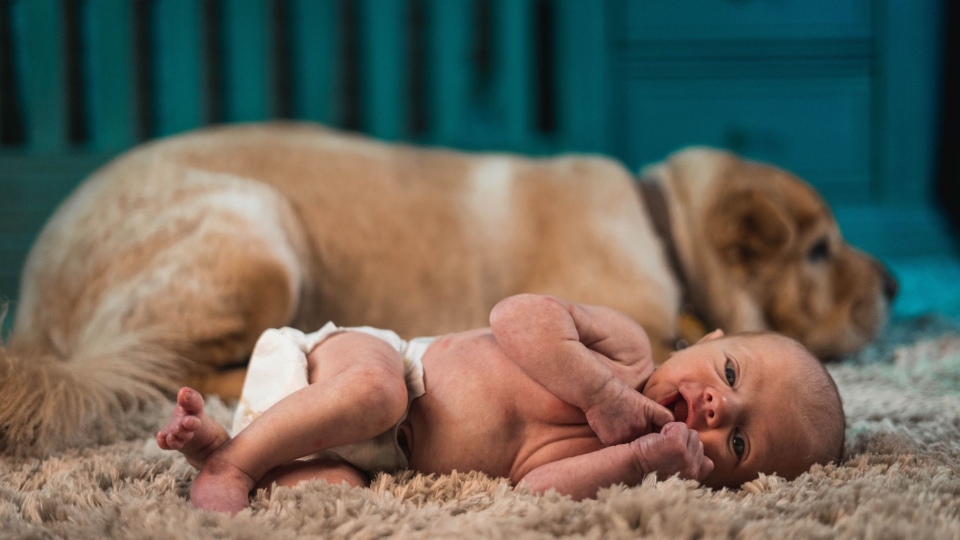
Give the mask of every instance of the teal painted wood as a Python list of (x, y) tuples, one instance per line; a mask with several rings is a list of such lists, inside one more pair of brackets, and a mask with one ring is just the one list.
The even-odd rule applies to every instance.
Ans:
[(224, 44), (222, 48), (224, 75), (224, 91), (223, 100), (225, 120), (242, 122), (265, 120), (273, 115), (275, 101), (273, 83), (274, 79), (273, 48), (271, 0), (226, 0), (221, 3)]
[(0, 217), (0, 303), (8, 299), (12, 301), (11, 308), (15, 310), (19, 284), (19, 277), (29, 249), (43, 225), (58, 205), (81, 179), (110, 158), (113, 154), (101, 154), (87, 151), (81, 152), (63, 152), (37, 154), (29, 152), (0, 155)]
[(556, 5), (556, 31), (552, 45), (555, 51), (557, 106), (557, 121), (560, 134), (559, 146), (567, 150), (585, 152), (611, 152), (608, 130), (608, 83), (607, 44), (606, 2), (584, 2), (580, 0), (557, 0)]
[(26, 137), (26, 150), (38, 152), (54, 152), (64, 150), (67, 146), (66, 134), (67, 108), (66, 100), (65, 61), (63, 53), (63, 14), (59, 0), (31, 0), (14, 4), (15, 29), (17, 33), (17, 40), (23, 45), (19, 59), (21, 96), (24, 104), (23, 115)]
[(297, 118), (336, 125), (342, 124), (342, 103), (337, 99), (338, 76), (341, 72), (341, 11), (339, 1), (291, 0), (289, 13), (292, 36), (291, 53), (293, 115)]
[(625, 102), (622, 117), (624, 121), (623, 152), (630, 167), (635, 170), (645, 164), (661, 160), (673, 151), (689, 145), (705, 145), (730, 149), (749, 158), (775, 163), (804, 177), (813, 184), (833, 203), (876, 203), (869, 188), (870, 174), (871, 80), (865, 76), (842, 78), (768, 79), (760, 77), (738, 79), (666, 80), (636, 80), (626, 82), (624, 90), (629, 97)]
[(471, 94), (475, 64), (471, 56), (473, 51), (471, 47), (477, 37), (472, 16), (476, 9), (476, 2), (472, 0), (429, 0), (427, 7), (428, 70), (429, 78), (427, 92), (428, 121), (431, 127), (429, 140), (450, 145), (462, 144), (469, 145), (470, 135), (467, 130), (466, 120), (471, 101), (477, 97)]
[(827, 39), (869, 37), (871, 30), (873, 0), (789, 0), (767, 1), (719, 1), (713, 0), (635, 1), (627, 0), (622, 3), (623, 10), (617, 17), (628, 38), (673, 41), (799, 39)]
[(924, 204), (932, 201), (937, 153), (938, 112), (940, 95), (939, 78), (941, 59), (940, 51), (943, 5), (941, 0), (889, 0), (882, 5), (886, 8), (878, 23), (880, 64), (886, 67), (878, 73), (878, 111), (880, 143), (877, 147), (879, 195), (882, 199), (903, 203)]
[(888, 203), (860, 205), (834, 205), (832, 209), (846, 240), (858, 248), (886, 260), (897, 258), (925, 257), (934, 254), (956, 253), (950, 237), (948, 225), (941, 214), (924, 205)]
[(493, 4), (495, 61), (494, 66), (494, 80), (498, 122), (503, 128), (502, 142), (508, 149), (521, 150), (532, 147), (531, 141), (533, 121), (534, 80), (532, 23), (533, 15), (533, 2), (529, 0), (495, 0)]
[(397, 140), (406, 136), (409, 114), (409, 99), (406, 74), (408, 49), (406, 36), (408, 4), (405, 0), (359, 0), (361, 85), (361, 123), (364, 131), (384, 140)]
[(85, 69), (89, 77), (87, 90), (89, 112), (90, 148), (96, 150), (121, 150), (134, 144), (137, 132), (136, 99), (134, 92), (134, 49), (132, 5), (128, 0), (88, 0), (85, 21), (89, 38)]
[(152, 45), (154, 53), (154, 133), (161, 136), (189, 130), (203, 125), (208, 117), (208, 100), (206, 94), (206, 81), (202, 51), (201, 4), (193, 0), (156, 0), (153, 5), (154, 41)]

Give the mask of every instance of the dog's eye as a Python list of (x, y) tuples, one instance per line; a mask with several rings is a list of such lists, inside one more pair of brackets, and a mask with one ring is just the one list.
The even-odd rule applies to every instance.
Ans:
[(827, 238), (824, 237), (818, 240), (809, 250), (807, 254), (807, 259), (812, 262), (821, 262), (826, 260), (829, 256), (829, 246)]

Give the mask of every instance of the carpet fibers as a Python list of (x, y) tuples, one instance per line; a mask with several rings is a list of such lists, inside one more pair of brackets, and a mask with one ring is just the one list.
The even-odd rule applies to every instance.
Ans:
[[(960, 326), (951, 318), (915, 317), (895, 322), (882, 339), (853, 358), (829, 367), (843, 395), (848, 421), (846, 458), (842, 464), (815, 468), (790, 483), (778, 477), (763, 477), (737, 490), (710, 491), (688, 481), (648, 479), (634, 488), (616, 486), (602, 491), (596, 500), (575, 502), (552, 493), (541, 496), (513, 490), (507, 482), (471, 472), (437, 477), (408, 473), (378, 476), (369, 489), (352, 489), (316, 481), (254, 495), (251, 508), (232, 518), (193, 509), (187, 498), (194, 471), (179, 454), (158, 451), (151, 438), (174, 405), (133, 415), (121, 442), (72, 450), (41, 460), (0, 457), (0, 538), (381, 538), (540, 538), (563, 537), (610, 538), (797, 538), (960, 538)], [(214, 399), (208, 401), (208, 410), (225, 422), (231, 410)]]

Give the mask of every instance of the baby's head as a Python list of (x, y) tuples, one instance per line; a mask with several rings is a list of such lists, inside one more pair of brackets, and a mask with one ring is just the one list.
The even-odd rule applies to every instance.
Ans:
[(843, 448), (845, 423), (841, 400), (835, 383), (820, 362), (800, 344), (791, 339), (772, 333), (749, 334), (726, 337), (719, 330), (707, 336), (695, 345), (676, 353), (652, 374), (642, 389), (643, 394), (673, 411), (675, 418), (698, 432), (706, 453), (716, 467), (703, 483), (712, 487), (736, 487), (757, 477), (759, 473), (776, 474), (791, 479), (808, 470), (811, 465), (840, 460)]

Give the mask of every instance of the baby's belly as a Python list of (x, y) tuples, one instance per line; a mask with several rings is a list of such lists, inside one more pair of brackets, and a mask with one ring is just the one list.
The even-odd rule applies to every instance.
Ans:
[(590, 427), (584, 423), (573, 421), (575, 414), (556, 423), (555, 419), (523, 414), (504, 396), (502, 401), (485, 399), (491, 394), (476, 399), (474, 408), (449, 407), (435, 394), (431, 396), (429, 392), (413, 402), (408, 416), (410, 431), (409, 440), (411, 468), (428, 473), (447, 474), (455, 470), (460, 472), (479, 471), (492, 476), (510, 478), (514, 483), (540, 465), (598, 450), (603, 446)]
[(408, 416), (410, 428), (410, 465), (412, 469), (427, 473), (447, 474), (455, 470), (460, 472), (479, 471), (494, 476), (507, 476), (522, 441), (519, 430), (511, 423), (502, 421), (498, 411), (486, 410), (479, 404), (474, 414), (464, 414), (464, 409), (457, 407), (447, 407), (435, 394), (422, 396), (412, 403)]
[(442, 340), (431, 347), (424, 359), (426, 393), (412, 402), (408, 417), (411, 429), (411, 467), (422, 472), (439, 473), (478, 471), (494, 476), (518, 479), (538, 465), (599, 449), (600, 444), (579, 410), (563, 402), (525, 374), (512, 360), (506, 358), (488, 331), (477, 331)]
[(600, 450), (603, 446), (589, 426), (584, 424), (577, 425), (544, 425), (536, 427), (536, 433), (529, 433), (514, 460), (512, 468), (508, 476), (515, 483), (540, 466), (550, 463)]

